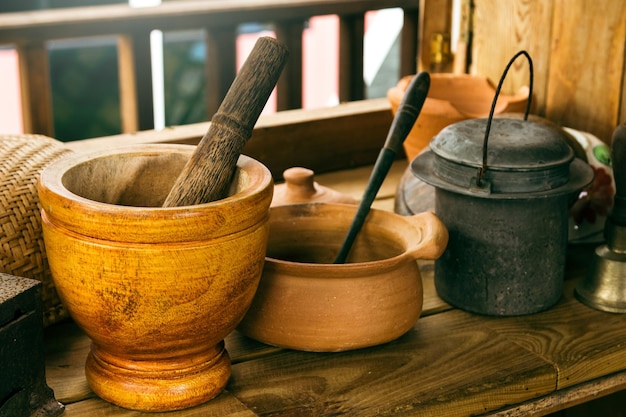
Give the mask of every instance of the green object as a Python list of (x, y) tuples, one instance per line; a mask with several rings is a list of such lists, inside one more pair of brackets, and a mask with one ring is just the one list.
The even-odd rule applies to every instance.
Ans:
[(611, 164), (611, 151), (608, 145), (602, 144), (603, 145), (598, 145), (593, 148), (593, 153), (596, 159), (600, 162), (608, 166), (612, 165)]

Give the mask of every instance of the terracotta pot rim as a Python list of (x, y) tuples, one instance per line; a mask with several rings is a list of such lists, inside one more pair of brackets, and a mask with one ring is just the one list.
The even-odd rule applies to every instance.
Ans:
[[(401, 224), (402, 233), (394, 233), (394, 241), (402, 251), (396, 255), (376, 260), (357, 262), (349, 262), (342, 264), (303, 262), (287, 260), (269, 256), (265, 257), (265, 268), (289, 274), (328, 278), (365, 277), (396, 269), (403, 264), (414, 262), (419, 259), (428, 259), (429, 255), (424, 256), (420, 249), (428, 239), (428, 236), (431, 232), (423, 228), (421, 222), (426, 213), (421, 213), (411, 216), (401, 216), (393, 212), (372, 208), (360, 234), (368, 230), (368, 222), (378, 228), (392, 230), (391, 224)], [(351, 220), (357, 209), (355, 205), (339, 203), (317, 202), (272, 207), (272, 210), (278, 218), (282, 218), (280, 211), (286, 213), (286, 217), (309, 217), (313, 218), (326, 216), (341, 217)], [(270, 234), (272, 221), (270, 214)]]
[(273, 270), (281, 272), (292, 272), (302, 277), (300, 278), (343, 279), (367, 278), (372, 275), (378, 275), (383, 272), (397, 269), (398, 265), (416, 261), (408, 252), (405, 251), (400, 254), (393, 257), (377, 260), (362, 262), (352, 262), (341, 264), (330, 264), (289, 261), (265, 256), (265, 268), (268, 270)]

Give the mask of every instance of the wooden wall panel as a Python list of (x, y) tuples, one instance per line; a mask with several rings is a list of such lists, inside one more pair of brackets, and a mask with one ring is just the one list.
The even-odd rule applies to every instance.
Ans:
[(558, 123), (593, 133), (606, 142), (610, 142), (613, 130), (619, 123), (621, 93), (625, 59), (626, 19), (626, 0), (597, 0), (593, 2), (581, 0), (555, 0), (555, 18), (552, 33), (552, 57), (550, 66), (547, 107), (547, 116)]
[[(471, 73), (485, 76), (496, 85), (508, 61), (520, 50), (526, 50), (532, 58), (534, 69), (534, 113), (545, 115), (547, 83), (550, 60), (550, 39), (553, 10), (553, 0), (475, 0), (474, 31), (472, 50), (472, 60)], [(511, 94), (529, 83), (529, 65), (521, 56), (510, 69), (502, 90), (504, 94)]]
[[(608, 143), (616, 125), (626, 121), (626, 112), (624, 108), (626, 81), (624, 72), (626, 59), (626, 0), (598, 0), (593, 2), (584, 0), (475, 0), (474, 37), (471, 73), (486, 76), (496, 84), (509, 58), (521, 49), (526, 49), (533, 58), (535, 74), (534, 81), (535, 113), (546, 117), (559, 124), (592, 133)], [(528, 82), (528, 70), (525, 61), (520, 58), (509, 72), (503, 91), (509, 95)]]

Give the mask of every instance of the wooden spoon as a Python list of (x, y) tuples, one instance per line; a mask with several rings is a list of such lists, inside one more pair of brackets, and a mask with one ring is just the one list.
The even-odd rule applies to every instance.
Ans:
[(427, 96), (430, 85), (430, 75), (426, 72), (421, 72), (413, 78), (406, 91), (393, 121), (384, 145), (379, 154), (365, 191), (347, 235), (334, 262), (336, 264), (344, 263), (355, 239), (363, 224), (377, 193), (393, 162), (397, 153), (401, 151), (402, 145), (413, 126), (421, 110)]
[(217, 200), (226, 197), (236, 166), (237, 161), (246, 143), (251, 136), (253, 128), (278, 80), (288, 56), (287, 47), (272, 37), (260, 37), (232, 84), (217, 112), (213, 117), (209, 128), (176, 181), (162, 207), (170, 207), (201, 204)]

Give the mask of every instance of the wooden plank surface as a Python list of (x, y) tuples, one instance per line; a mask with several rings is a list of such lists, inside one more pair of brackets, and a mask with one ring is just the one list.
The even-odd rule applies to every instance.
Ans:
[(626, 316), (598, 311), (586, 306), (574, 298), (574, 284), (579, 280), (569, 280), (563, 299), (554, 307), (544, 312), (527, 316), (502, 319), (485, 319), (480, 321), (490, 328), (528, 350), (543, 357), (558, 368), (557, 389), (562, 389), (626, 369), (626, 356), (624, 348), (626, 344)]
[(56, 399), (64, 404), (71, 403), (95, 396), (87, 384), (84, 370), (85, 362), (91, 343), (88, 337), (72, 322), (55, 325), (46, 329), (45, 339), (46, 359), (46, 378), (49, 386), (53, 389)]
[[(612, 416), (614, 411), (623, 409), (624, 397), (626, 386), (626, 372), (622, 371), (616, 374), (612, 374), (587, 383), (560, 390), (536, 400), (524, 403), (483, 415), (482, 417), (510, 417), (525, 416), (542, 417), (563, 410), (568, 411), (557, 416), (562, 417)], [(610, 401), (605, 401), (605, 396), (618, 393), (615, 397), (610, 398)], [(611, 408), (612, 403), (616, 405)]]
[(137, 417), (142, 416), (146, 417), (150, 416), (171, 417), (251, 417), (258, 416), (226, 391), (206, 404), (180, 411), (176, 411), (159, 413), (152, 413), (126, 410), (106, 402), (98, 398), (94, 398), (79, 402), (67, 405), (63, 417), (94, 417), (98, 416), (117, 417)]
[(419, 319), (414, 329), (395, 341), (385, 345), (345, 353), (324, 354), (290, 351), (235, 365), (227, 390), (260, 415), (287, 416), (353, 415), (357, 416), (390, 415), (439, 415), (464, 416), (499, 408), (506, 404), (525, 400), (554, 391), (556, 372), (552, 365), (513, 343), (509, 343), (495, 332), (476, 324), (473, 315), (456, 310)]

